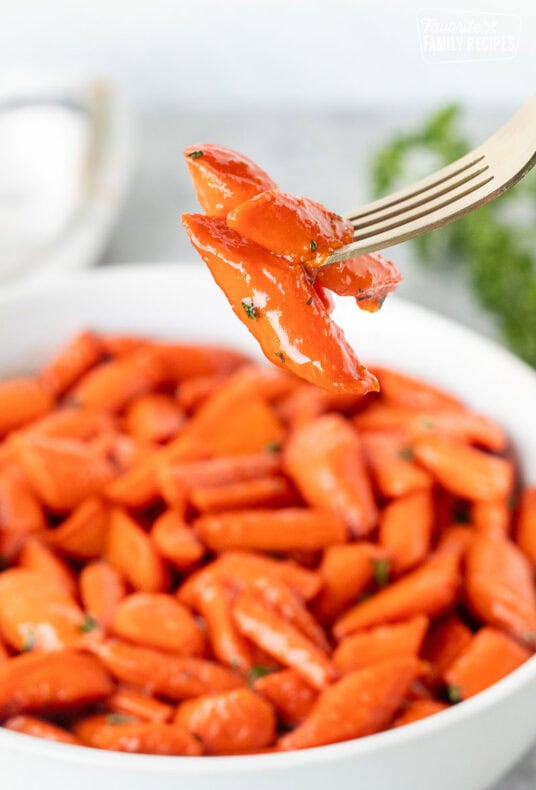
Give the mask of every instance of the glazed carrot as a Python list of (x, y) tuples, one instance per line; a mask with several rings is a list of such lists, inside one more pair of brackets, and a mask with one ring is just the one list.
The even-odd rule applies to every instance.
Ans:
[(380, 731), (388, 725), (402, 702), (411, 683), (421, 672), (420, 662), (413, 657), (401, 656), (350, 673), (321, 693), (309, 716), (296, 729), (280, 738), (278, 745), (284, 750), (308, 748), (364, 736)]
[(243, 672), (248, 672), (253, 666), (252, 652), (247, 642), (240, 634), (234, 622), (232, 614), (231, 597), (228, 590), (223, 584), (216, 581), (212, 582), (207, 582), (200, 589), (196, 599), (196, 608), (202, 616), (207, 626), (211, 645), (217, 659), (225, 665), (238, 669)]
[(507, 501), (500, 500), (495, 502), (481, 501), (472, 503), (471, 510), (471, 523), (476, 531), (491, 536), (507, 537), (509, 533), (512, 512)]
[(419, 567), (397, 581), (351, 609), (338, 620), (334, 629), (335, 636), (340, 639), (355, 631), (376, 625), (406, 619), (418, 614), (434, 617), (451, 607), (456, 600), (459, 586), (459, 558), (448, 553), (432, 555)]
[[(361, 433), (361, 443), (366, 463), (373, 480), (382, 495), (388, 497), (396, 497), (431, 488), (433, 481), (432, 476), (413, 462), (413, 452), (411, 446), (403, 435), (374, 432)], [(357, 423), (359, 415), (354, 419)]]
[(168, 577), (164, 563), (151, 539), (138, 523), (125, 512), (119, 509), (114, 509), (111, 513), (105, 556), (106, 560), (118, 570), (134, 589), (144, 592), (160, 592), (166, 589), (168, 584)]
[(387, 505), (381, 513), (379, 529), (379, 542), (390, 558), (392, 570), (396, 574), (403, 573), (423, 561), (428, 553), (431, 545), (433, 522), (433, 504), (432, 497), (429, 491), (418, 491), (405, 497), (400, 498)]
[(107, 672), (93, 656), (79, 653), (72, 650), (59, 650), (49, 653), (39, 652), (18, 656), (0, 665), (0, 718), (7, 718), (20, 713), (40, 713), (68, 711), (105, 699), (112, 691), (113, 686)]
[[(328, 290), (322, 287), (315, 279), (312, 284), (314, 290), (318, 296), (327, 313), (330, 314), (333, 312), (335, 305), (332, 297)], [(311, 274), (311, 270), (306, 263), (304, 267), (309, 274)]]
[(492, 456), (479, 450), (454, 441), (437, 436), (432, 436), (415, 441), (413, 446), (415, 457), (420, 464), (430, 471), (442, 486), (456, 495), (473, 501), (477, 500), (492, 501), (507, 498), (511, 491), (513, 483), (513, 468), (511, 462), (503, 458)]
[(36, 378), (18, 378), (5, 381), (0, 383), (0, 438), (13, 431), (46, 414), (52, 409), (54, 402), (52, 395)]
[(218, 456), (228, 456), (252, 454), (265, 451), (266, 447), (280, 444), (284, 437), (284, 429), (275, 412), (260, 398), (250, 396), (245, 400), (237, 400), (229, 407), (225, 417), (225, 422), (215, 427), (207, 441), (205, 452)]
[(370, 630), (355, 634), (343, 639), (336, 649), (333, 655), (333, 662), (343, 675), (378, 662), (398, 656), (418, 656), (429, 622), (426, 617), (419, 615), (411, 619), (400, 623), (378, 626)]
[(209, 397), (215, 393), (222, 385), (226, 376), (219, 374), (204, 376), (198, 376), (186, 380), (180, 383), (176, 395), (177, 403), (186, 413), (191, 414)]
[(69, 567), (49, 548), (36, 538), (27, 538), (17, 560), (20, 567), (39, 573), (52, 584), (62, 587), (68, 594), (75, 595), (77, 590), (77, 584), (73, 573)]
[(365, 470), (359, 438), (349, 423), (338, 415), (326, 415), (301, 427), (290, 437), (285, 450), (285, 467), (306, 500), (313, 507), (325, 509), (344, 520), (354, 535), (363, 536), (370, 532), (377, 520), (377, 511), (368, 477)]
[(369, 310), (378, 309), (388, 294), (393, 291), (402, 279), (400, 273), (393, 264), (378, 253), (372, 253), (323, 266), (315, 270), (316, 278), (315, 282), (341, 296), (354, 296), (359, 307)]
[(516, 538), (519, 546), (534, 567), (536, 567), (536, 486), (525, 490), (521, 497), (517, 519), (517, 531)]
[(204, 751), (208, 754), (228, 754), (263, 748), (271, 744), (275, 737), (275, 715), (271, 704), (253, 691), (244, 688), (225, 692), (216, 695), (202, 696), (195, 700), (190, 700), (181, 704), (175, 718), (175, 723), (183, 727), (202, 742)]
[(140, 592), (129, 595), (121, 600), (116, 607), (112, 624), (112, 630), (117, 636), (133, 643), (183, 655), (202, 655), (205, 647), (205, 641), (202, 633), (189, 610), (172, 596), (160, 593), (144, 593)]
[(351, 223), (312, 200), (295, 196), (276, 190), (268, 190), (240, 203), (227, 214), (227, 225), (242, 236), (276, 254), (283, 256), (293, 263), (307, 263), (308, 268), (317, 268), (323, 264), (331, 252), (352, 241), (353, 235), (353, 227)]
[(15, 556), (28, 535), (42, 532), (45, 528), (45, 517), (41, 505), (29, 483), (19, 468), (13, 464), (9, 464), (0, 470), (0, 554), (5, 558), (9, 559)]
[(25, 568), (12, 568), (0, 574), (0, 633), (5, 642), (20, 652), (36, 648), (42, 650), (54, 650), (76, 644), (81, 640), (84, 620), (82, 612), (62, 583), (41, 573)]
[(389, 404), (414, 409), (435, 411), (455, 408), (462, 408), (462, 404), (457, 398), (430, 384), (393, 370), (385, 368), (374, 368), (379, 381), (382, 398)]
[(185, 569), (191, 567), (203, 557), (205, 550), (192, 528), (186, 525), (182, 513), (169, 509), (164, 512), (154, 523), (150, 533), (150, 536), (160, 555), (178, 569)]
[(75, 733), (81, 742), (87, 746), (114, 751), (145, 754), (198, 756), (203, 752), (200, 743), (182, 727), (163, 723), (132, 720), (125, 721), (121, 715), (107, 714), (97, 714), (81, 720), (77, 722), (74, 728)]
[(318, 691), (305, 681), (300, 673), (294, 669), (286, 669), (264, 675), (255, 680), (253, 689), (267, 699), (274, 707), (278, 716), (286, 726), (294, 727), (302, 722), (309, 714), (318, 697)]
[(223, 146), (205, 143), (188, 147), (183, 153), (192, 179), (199, 203), (205, 212), (211, 216), (226, 217), (227, 213), (242, 202), (268, 189), (278, 188), (265, 171), (246, 156)]
[(126, 356), (148, 344), (148, 338), (127, 334), (101, 334), (99, 338), (104, 349), (106, 356), (114, 358)]
[(104, 628), (109, 628), (113, 620), (117, 606), (126, 594), (125, 584), (119, 572), (110, 564), (103, 560), (99, 560), (88, 564), (82, 570), (80, 574), (80, 595), (85, 610)]
[(61, 512), (73, 509), (87, 498), (98, 493), (114, 477), (114, 471), (109, 461), (86, 444), (78, 440), (49, 438), (45, 436), (25, 434), (13, 439), (13, 447), (17, 460), (34, 489), (45, 504), (53, 510)]
[(438, 621), (432, 625), (425, 639), (422, 652), (422, 658), (430, 665), (426, 677), (427, 686), (436, 687), (446, 671), (471, 642), (472, 634), (467, 625), (456, 615), (451, 615)]
[(131, 645), (116, 639), (101, 643), (92, 643), (89, 647), (99, 658), (108, 671), (120, 681), (142, 688), (149, 692), (174, 700), (194, 698), (202, 694), (215, 693), (241, 687), (244, 683), (235, 673), (213, 662), (193, 657), (173, 655), (149, 648)]
[(127, 687), (119, 687), (106, 701), (106, 706), (109, 711), (134, 717), (146, 721), (164, 723), (170, 721), (174, 714), (174, 708), (170, 705), (138, 691)]
[(40, 381), (57, 397), (64, 394), (68, 390), (90, 369), (103, 359), (104, 350), (99, 338), (93, 333), (89, 331), (83, 331), (75, 336), (54, 358), (50, 360), (40, 374)]
[(214, 345), (202, 344), (190, 344), (160, 341), (151, 343), (150, 347), (165, 366), (167, 382), (175, 384), (201, 376), (230, 374), (250, 361), (245, 355), (236, 350)]
[(531, 653), (506, 635), (490, 627), (484, 627), (475, 635), (467, 646), (447, 670), (444, 675), (444, 679), (448, 687), (449, 696), (456, 701), (466, 699), (480, 692), (497, 682), (525, 662), (531, 657)]
[(72, 392), (73, 399), (84, 408), (90, 408), (112, 413), (120, 412), (134, 399), (145, 394), (164, 381), (166, 377), (166, 372), (164, 364), (153, 350), (147, 347), (143, 347), (123, 357), (102, 364), (96, 367), (83, 377)]
[(169, 441), (179, 432), (185, 421), (185, 416), (177, 402), (171, 397), (161, 393), (151, 393), (137, 399), (129, 407), (125, 417), (125, 424), (128, 432), (134, 437), (151, 442), (162, 442)]
[(447, 704), (431, 699), (423, 699), (417, 700), (409, 704), (405, 710), (394, 721), (393, 726), (398, 727), (418, 721), (419, 721), (449, 708)]
[(323, 583), (321, 592), (314, 603), (314, 610), (317, 617), (321, 622), (330, 622), (336, 617), (348, 606), (357, 600), (359, 596), (372, 586), (375, 574), (376, 563), (386, 561), (387, 557), (384, 551), (379, 547), (371, 543), (363, 542), (361, 543), (331, 546), (326, 549), (319, 568), (319, 572)]
[(105, 547), (109, 521), (109, 508), (100, 497), (94, 496), (84, 500), (56, 529), (47, 531), (45, 538), (48, 543), (68, 555), (80, 559), (92, 559), (100, 557)]
[[(290, 267), (278, 257), (258, 246), (245, 240), (228, 228), (223, 221), (198, 215), (184, 215), (182, 220), (193, 244), (209, 268), (216, 281), (224, 291), (235, 313), (256, 337), (268, 359), (315, 384), (333, 391), (363, 393), (377, 389), (376, 379), (361, 365), (339, 329), (331, 320), (301, 266)], [(282, 299), (290, 309), (286, 309), (284, 324), (280, 320)], [(261, 300), (255, 294), (262, 294)]]
[(194, 521), (194, 528), (199, 538), (208, 548), (219, 552), (229, 549), (253, 549), (286, 552), (299, 549), (306, 550), (314, 550), (346, 540), (346, 527), (344, 522), (337, 516), (330, 513), (299, 508), (286, 508), (278, 510), (252, 510), (230, 511), (216, 515), (202, 516)]
[(314, 688), (323, 689), (336, 675), (335, 669), (323, 651), (300, 632), (297, 628), (267, 606), (258, 595), (245, 591), (238, 598), (233, 608), (233, 615), (240, 632), (285, 666), (294, 667)]
[(457, 557), (460, 562), (465, 556), (475, 536), (475, 532), (471, 529), (465, 526), (454, 524), (443, 530), (438, 544), (436, 549), (437, 553), (447, 553)]
[(87, 440), (94, 439), (103, 432), (113, 430), (115, 426), (114, 416), (93, 410), (64, 406), (56, 411), (51, 412), (42, 418), (31, 423), (25, 430), (42, 434), (50, 437)]
[(188, 498), (191, 504), (202, 513), (207, 512), (219, 512), (225, 510), (234, 510), (242, 508), (267, 507), (283, 506), (291, 504), (295, 498), (286, 479), (281, 476), (268, 476), (246, 481), (242, 481), (221, 486), (192, 488)]
[(533, 572), (529, 561), (516, 545), (507, 539), (490, 537), (479, 533), (474, 538), (467, 551), (466, 558), (465, 590), (468, 603), (474, 614), (483, 622), (503, 630), (529, 645), (534, 645), (536, 638), (536, 594), (533, 581)]
[(3, 727), (10, 730), (28, 735), (57, 742), (71, 744), (80, 744), (79, 740), (71, 733), (59, 726), (52, 724), (41, 719), (26, 715), (17, 715), (4, 722)]

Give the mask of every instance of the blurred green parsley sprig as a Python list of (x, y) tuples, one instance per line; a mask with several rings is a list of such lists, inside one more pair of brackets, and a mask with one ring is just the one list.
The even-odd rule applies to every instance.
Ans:
[[(533, 170), (523, 181), (494, 201), (446, 227), (429, 233), (413, 241), (419, 260), (428, 265), (440, 266), (455, 265), (463, 269), (478, 301), (495, 319), (499, 330), (507, 345), (528, 363), (536, 368), (536, 175)], [(430, 116), (420, 128), (394, 137), (377, 152), (372, 163), (371, 176), (373, 193), (377, 198), (457, 159), (472, 148), (461, 129), (464, 114), (458, 105), (449, 105)]]

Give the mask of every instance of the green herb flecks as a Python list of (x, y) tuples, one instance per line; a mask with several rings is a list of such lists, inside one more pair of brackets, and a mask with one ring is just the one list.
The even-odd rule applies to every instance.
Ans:
[(318, 247), (317, 243), (313, 240), (311, 240), (310, 243), (310, 248), (313, 252), (317, 251)]
[(247, 682), (249, 687), (253, 686), (256, 680), (274, 672), (275, 670), (270, 668), (263, 665), (257, 664), (252, 667), (249, 671), (247, 677)]
[(203, 156), (203, 151), (199, 150), (196, 150), (188, 154), (188, 157), (193, 159), (197, 159)]
[(389, 583), (390, 575), (390, 562), (386, 559), (379, 559), (375, 558), (372, 560), (373, 570), (373, 575), (374, 581), (377, 587), (381, 588), (385, 587)]
[(281, 452), (282, 446), (281, 442), (275, 441), (270, 441), (265, 446), (265, 452), (273, 454), (277, 454)]
[(404, 447), (399, 450), (398, 455), (400, 459), (407, 461), (414, 461), (414, 450), (410, 447)]
[(275, 352), (277, 357), (279, 358), (282, 363), (285, 363), (285, 357), (283, 353), (281, 352)]
[(37, 638), (34, 628), (28, 628), (25, 633), (22, 644), (22, 652), (30, 652), (36, 646)]
[(313, 302), (313, 298), (312, 296), (306, 301), (306, 305), (310, 306)]
[(90, 614), (86, 614), (82, 623), (80, 624), (79, 629), (82, 633), (89, 633), (93, 631), (98, 628), (98, 622), (95, 617)]
[(251, 299), (243, 299), (241, 303), (246, 314), (250, 319), (255, 320), (258, 318), (258, 311)]
[(448, 685), (446, 690), (448, 699), (451, 704), (456, 704), (462, 701), (463, 698), (460, 687), (456, 685), (451, 684)]

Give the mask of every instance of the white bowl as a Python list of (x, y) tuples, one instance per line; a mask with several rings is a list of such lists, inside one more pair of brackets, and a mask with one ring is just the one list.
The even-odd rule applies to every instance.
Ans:
[[(503, 681), (474, 698), (422, 722), (355, 741), (294, 753), (241, 757), (191, 758), (126, 755), (52, 743), (0, 729), (0, 760), (3, 790), (26, 790), (38, 783), (40, 790), (55, 790), (59, 787), (107, 790), (236, 790), (324, 790), (328, 786), (342, 790), (480, 790), (499, 778), (528, 748), (536, 734), (536, 661), (535, 657)], [(158, 336), (221, 342), (259, 355), (254, 341), (233, 315), (202, 265), (116, 267), (73, 275), (60, 281), (36, 283), (0, 296), (0, 376), (33, 370), (70, 335), (80, 327), (148, 333)], [(507, 352), (458, 325), (414, 305), (391, 298), (378, 316), (360, 313), (349, 299), (337, 306), (338, 320), (345, 328), (349, 339), (366, 360), (386, 363), (435, 382), (461, 396), (470, 405), (496, 418), (510, 433), (529, 481), (536, 482), (536, 424), (533, 414), (536, 401), (536, 374)]]

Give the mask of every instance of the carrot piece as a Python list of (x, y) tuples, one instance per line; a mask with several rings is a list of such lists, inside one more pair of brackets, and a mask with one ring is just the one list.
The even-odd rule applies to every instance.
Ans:
[(363, 536), (370, 532), (377, 520), (377, 512), (368, 477), (365, 470), (359, 438), (349, 423), (339, 415), (332, 414), (320, 417), (296, 430), (290, 438), (285, 449), (285, 467), (306, 500), (311, 506), (324, 509), (338, 516), (346, 522), (354, 535)]
[(324, 266), (316, 270), (316, 283), (342, 296), (354, 296), (359, 307), (368, 309), (376, 303), (379, 307), (388, 294), (393, 291), (403, 278), (396, 267), (379, 253), (370, 253)]
[(337, 639), (341, 639), (354, 631), (381, 624), (406, 619), (418, 614), (434, 617), (451, 607), (456, 600), (459, 588), (459, 557), (448, 553), (432, 554), (420, 567), (419, 567), (363, 602), (359, 603), (340, 618), (335, 625), (334, 632)]
[(213, 662), (194, 657), (173, 655), (149, 648), (131, 645), (117, 640), (92, 643), (89, 647), (98, 657), (111, 674), (120, 681), (140, 687), (152, 693), (174, 700), (194, 698), (202, 694), (215, 693), (241, 687), (243, 683), (239, 676), (230, 670)]
[(125, 417), (125, 425), (128, 433), (141, 440), (152, 442), (165, 442), (170, 440), (179, 432), (185, 421), (185, 416), (176, 400), (167, 395), (160, 393), (152, 393), (141, 397), (131, 403)]
[(456, 556), (460, 562), (463, 559), (471, 544), (475, 535), (473, 530), (465, 526), (454, 524), (444, 529), (441, 535), (441, 537), (436, 549), (437, 553), (447, 553)]
[(467, 646), (448, 668), (443, 677), (449, 689), (449, 696), (454, 697), (456, 701), (466, 699), (482, 691), (500, 680), (521, 665), (531, 657), (531, 653), (509, 637), (493, 628), (489, 627), (484, 627), (473, 637)]
[(517, 543), (534, 567), (536, 567), (536, 487), (526, 488), (521, 497), (517, 518), (517, 528), (516, 535)]
[(61, 727), (50, 723), (41, 719), (26, 715), (21, 714), (13, 717), (4, 722), (3, 727), (10, 730), (32, 736), (62, 743), (73, 744), (80, 744), (79, 740), (71, 733)]
[(7, 643), (18, 651), (23, 651), (35, 648), (47, 651), (78, 644), (82, 636), (83, 614), (65, 587), (54, 578), (26, 568), (12, 568), (0, 574), (0, 633)]
[(0, 554), (5, 558), (10, 559), (15, 556), (28, 535), (42, 532), (45, 528), (45, 518), (41, 505), (24, 475), (16, 465), (9, 464), (0, 470)]
[(426, 684), (433, 688), (439, 684), (445, 672), (472, 640), (472, 634), (469, 628), (455, 615), (451, 615), (433, 624), (425, 639), (422, 652), (423, 659), (429, 664), (429, 670), (426, 677)]
[(121, 574), (132, 586), (136, 590), (144, 592), (163, 592), (168, 586), (168, 576), (162, 559), (158, 553), (154, 544), (139, 524), (125, 512), (117, 508), (112, 510), (105, 554), (106, 560), (118, 570)]
[(298, 197), (276, 190), (267, 190), (237, 205), (227, 216), (227, 225), (242, 236), (278, 255), (283, 256), (293, 263), (307, 263), (308, 268), (316, 269), (322, 265), (330, 253), (353, 240), (353, 227), (351, 223), (318, 203), (307, 198)]
[[(182, 221), (193, 245), (206, 263), (218, 285), (223, 289), (235, 313), (255, 336), (270, 361), (328, 390), (342, 392), (365, 393), (378, 388), (376, 380), (359, 361), (345, 339), (342, 332), (331, 320), (301, 265), (290, 267), (283, 259), (243, 238), (227, 227), (224, 221), (199, 215), (183, 215)], [(287, 307), (284, 322), (280, 320), (283, 300)]]
[(176, 395), (178, 405), (188, 414), (194, 413), (198, 407), (218, 390), (225, 379), (225, 376), (221, 374), (213, 374), (215, 375), (199, 376), (187, 379), (179, 384)]
[(206, 623), (213, 652), (220, 662), (243, 672), (247, 672), (253, 667), (253, 660), (250, 647), (238, 631), (233, 619), (229, 592), (223, 584), (216, 581), (212, 583), (208, 582), (201, 587), (197, 596), (196, 607)]
[(163, 723), (170, 721), (174, 714), (174, 708), (170, 705), (138, 691), (127, 687), (119, 687), (106, 701), (106, 706), (109, 711), (135, 717), (147, 721)]
[(319, 570), (323, 583), (321, 591), (314, 604), (314, 610), (317, 617), (321, 622), (330, 622), (336, 617), (349, 605), (355, 602), (360, 595), (370, 588), (374, 579), (376, 562), (386, 560), (386, 553), (379, 547), (370, 543), (363, 542), (358, 544), (338, 545), (328, 547), (325, 551)]
[(513, 467), (511, 462), (503, 458), (495, 457), (479, 450), (454, 441), (437, 436), (431, 436), (417, 440), (413, 447), (417, 461), (430, 471), (442, 486), (456, 495), (472, 501), (478, 500), (493, 501), (507, 498), (512, 490), (513, 482)]
[(284, 437), (283, 427), (275, 412), (260, 398), (249, 397), (246, 401), (235, 401), (229, 408), (224, 421), (215, 428), (210, 437), (206, 450), (215, 456), (227, 456), (251, 454), (261, 452), (273, 444), (279, 445)]
[(93, 449), (108, 458), (117, 473), (124, 474), (139, 464), (151, 459), (158, 447), (155, 443), (140, 439), (113, 429), (102, 434), (91, 443)]
[(73, 509), (90, 496), (99, 493), (102, 489), (114, 476), (114, 471), (109, 461), (86, 444), (77, 440), (49, 438), (45, 436), (28, 434), (19, 436), (12, 441), (17, 460), (27, 476), (31, 484), (45, 504), (53, 510), (61, 512)]
[(469, 606), (479, 620), (503, 630), (532, 646), (536, 640), (536, 596), (531, 565), (519, 548), (509, 540), (478, 534), (474, 538), (466, 554), (465, 590)]
[(374, 369), (380, 384), (380, 390), (383, 398), (386, 402), (397, 406), (415, 409), (435, 411), (449, 409), (463, 408), (461, 403), (457, 398), (430, 384), (393, 370), (379, 367)]
[(123, 598), (116, 607), (112, 626), (113, 632), (119, 637), (136, 644), (184, 655), (202, 655), (205, 647), (205, 640), (190, 611), (172, 596), (160, 593), (148, 593), (138, 592)]
[(324, 688), (336, 675), (333, 665), (322, 650), (283, 617), (269, 608), (258, 595), (250, 592), (243, 592), (237, 599), (233, 608), (233, 616), (241, 633), (285, 666), (294, 667), (312, 685), (318, 689)]
[(157, 465), (160, 459), (156, 451), (152, 456), (142, 460), (110, 483), (105, 490), (107, 497), (117, 504), (134, 508), (148, 506), (158, 497), (158, 491), (156, 473)]
[(379, 542), (391, 559), (391, 566), (394, 573), (401, 574), (423, 561), (430, 550), (434, 515), (432, 498), (429, 491), (418, 491), (405, 497), (397, 499), (386, 506), (380, 515)]
[(149, 392), (164, 381), (166, 377), (166, 373), (164, 364), (153, 350), (146, 347), (142, 348), (123, 357), (102, 364), (96, 367), (83, 377), (72, 392), (73, 398), (84, 408), (91, 408), (107, 412), (116, 413), (125, 408), (132, 400)]
[(224, 347), (205, 344), (190, 344), (160, 341), (151, 343), (150, 347), (165, 365), (167, 380), (174, 384), (201, 376), (230, 374), (249, 361), (248, 357), (236, 350)]
[(124, 334), (105, 334), (100, 336), (100, 340), (105, 351), (105, 355), (112, 358), (125, 356), (133, 352), (138, 350), (149, 343), (146, 337)]
[(28, 538), (25, 542), (23, 547), (20, 553), (18, 563), (20, 567), (40, 573), (52, 583), (61, 587), (69, 594), (75, 595), (77, 591), (77, 584), (75, 576), (69, 567), (49, 548), (35, 538)]
[(375, 663), (399, 656), (418, 656), (429, 623), (428, 618), (419, 615), (404, 622), (387, 625), (381, 625), (369, 630), (352, 635), (341, 641), (333, 655), (333, 662), (343, 675)]
[(382, 495), (388, 497), (397, 497), (407, 495), (419, 490), (431, 488), (433, 480), (431, 475), (414, 463), (412, 450), (404, 436), (396, 434), (371, 432), (361, 434), (361, 443), (366, 464), (375, 483)]
[(506, 501), (500, 500), (495, 502), (487, 501), (481, 501), (472, 503), (471, 508), (471, 521), (472, 525), (477, 532), (491, 536), (507, 537), (510, 531), (511, 513), (511, 509)]
[(400, 727), (429, 717), (449, 708), (449, 706), (444, 703), (431, 699), (417, 700), (409, 704), (405, 710), (394, 720), (393, 727)]
[(280, 738), (278, 745), (282, 750), (302, 749), (352, 739), (372, 734), (386, 728), (390, 723), (412, 682), (421, 672), (420, 662), (413, 657), (399, 656), (350, 673), (321, 693), (309, 716), (296, 729)]
[(275, 189), (276, 185), (264, 170), (246, 156), (228, 148), (212, 144), (203, 144), (186, 148), (184, 152), (185, 159), (201, 207), (210, 216), (226, 217), (227, 213), (242, 202), (268, 189)]
[(267, 699), (274, 707), (279, 717), (285, 725), (293, 727), (301, 723), (309, 714), (318, 697), (318, 691), (305, 681), (300, 673), (294, 669), (285, 669), (259, 677), (254, 682), (253, 689)]
[(292, 503), (293, 497), (287, 480), (280, 476), (269, 476), (247, 481), (242, 481), (221, 486), (192, 488), (188, 499), (196, 509), (202, 512), (217, 512), (243, 508), (284, 506)]
[(344, 542), (347, 533), (345, 523), (337, 516), (329, 513), (298, 508), (287, 508), (278, 510), (252, 510), (230, 511), (216, 515), (206, 515), (195, 520), (193, 526), (200, 540), (209, 548), (215, 551), (223, 551), (229, 549), (254, 549), (268, 551), (316, 550), (335, 543)]
[(92, 559), (100, 557), (105, 547), (109, 521), (109, 508), (100, 497), (94, 496), (84, 500), (56, 529), (47, 531), (45, 538), (48, 543), (68, 555), (80, 559)]
[(5, 381), (0, 383), (0, 438), (13, 431), (45, 415), (53, 408), (54, 402), (51, 393), (35, 378), (19, 378)]
[(74, 731), (82, 743), (91, 747), (114, 751), (144, 754), (198, 756), (202, 753), (202, 748), (198, 741), (193, 737), (182, 727), (165, 723), (150, 721), (125, 721), (121, 715), (107, 714), (97, 714), (81, 720), (75, 724)]
[(0, 718), (7, 718), (20, 713), (40, 713), (68, 711), (89, 704), (98, 702), (109, 696), (113, 688), (109, 675), (93, 656), (78, 653), (73, 650), (61, 650), (50, 653), (33, 653), (12, 658), (0, 666)]
[(203, 744), (204, 751), (208, 754), (223, 754), (238, 753), (254, 749), (260, 749), (270, 745), (275, 737), (275, 717), (273, 707), (268, 701), (251, 690), (243, 688), (214, 695), (204, 696), (184, 702), (180, 705), (174, 723), (185, 728)]
[(3, 663), (8, 660), (10, 656), (6, 647), (4, 643), (0, 637), (0, 663)]
[(109, 628), (113, 620), (117, 606), (126, 594), (125, 585), (119, 572), (110, 564), (103, 560), (88, 563), (82, 570), (79, 578), (81, 599), (85, 610), (105, 629)]
[(180, 570), (191, 567), (203, 557), (205, 550), (192, 528), (186, 525), (182, 514), (174, 510), (170, 509), (164, 512), (154, 523), (150, 533), (150, 537), (162, 557)]
[(57, 355), (52, 358), (41, 372), (40, 381), (57, 397), (61, 396), (68, 390), (90, 369), (100, 362), (104, 354), (104, 350), (99, 338), (93, 333), (89, 331), (83, 331), (73, 337), (67, 345), (59, 351)]
[(296, 429), (330, 411), (346, 412), (356, 407), (362, 399), (361, 395), (335, 393), (322, 390), (309, 384), (303, 383), (292, 392), (282, 401), (277, 406), (279, 413), (292, 429)]
[(89, 440), (106, 431), (111, 431), (114, 427), (114, 419), (111, 415), (89, 409), (63, 407), (32, 423), (26, 430), (55, 438)]

